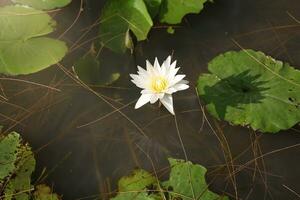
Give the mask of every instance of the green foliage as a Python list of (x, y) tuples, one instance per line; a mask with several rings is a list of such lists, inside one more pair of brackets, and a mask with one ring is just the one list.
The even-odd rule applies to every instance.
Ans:
[(168, 33), (170, 34), (174, 34), (175, 33), (175, 29), (171, 26), (169, 26), (167, 30)]
[(211, 74), (204, 74), (200, 76), (198, 83), (198, 91), (201, 98), (205, 101), (207, 110), (215, 117), (219, 119), (225, 120), (235, 125), (250, 126), (255, 130), (259, 129), (263, 132), (277, 132), (285, 129), (289, 129), (300, 121), (300, 71), (293, 68), (289, 64), (277, 61), (261, 52), (256, 52), (252, 50), (246, 50), (238, 52), (228, 52), (217, 57), (210, 62), (208, 68)]
[(133, 47), (132, 39), (129, 31), (132, 31), (136, 37), (138, 41), (145, 40), (149, 31), (153, 25), (152, 20), (148, 12), (144, 1), (140, 0), (128, 0), (124, 1), (116, 0), (108, 0), (102, 12), (101, 16), (100, 31), (101, 43), (105, 46), (116, 52), (125, 52), (126, 48), (132, 49)]
[(32, 151), (28, 144), (24, 144), (19, 134), (14, 132), (13, 132), (5, 136), (2, 135), (0, 139), (0, 184), (3, 197), (2, 200), (28, 200), (33, 198), (35, 200), (56, 200), (60, 199), (58, 195), (50, 193), (50, 188), (44, 185), (40, 185), (36, 187), (36, 191), (32, 194), (34, 188), (31, 184), (31, 175), (34, 171), (36, 162)]
[(148, 172), (144, 170), (135, 170), (132, 175), (128, 177), (124, 177), (119, 180), (118, 187), (120, 192), (133, 191), (142, 190), (146, 187), (152, 184), (155, 184), (156, 182), (156, 181), (155, 177)]
[(14, 170), (14, 176), (11, 177), (8, 182), (5, 188), (4, 192), (5, 196), (4, 200), (13, 200), (11, 199), (20, 200), (25, 200), (29, 199), (31, 191), (32, 189), (33, 191), (33, 187), (31, 184), (31, 175), (34, 170), (35, 166), (35, 160), (32, 152), (30, 147), (26, 145), (21, 145), (21, 148), (19, 149), (18, 158), (17, 162), (16, 167)]
[(33, 194), (33, 200), (59, 200), (60, 198), (56, 193), (52, 193), (51, 189), (47, 185), (41, 184), (36, 186), (36, 190)]
[(34, 8), (41, 10), (51, 10), (51, 9), (63, 7), (67, 5), (72, 1), (70, 0), (11, 0), (15, 3), (21, 4), (23, 5), (27, 5)]
[(152, 192), (152, 193), (147, 190), (147, 187), (152, 186), (156, 184), (156, 180), (155, 177), (146, 171), (142, 170), (135, 170), (131, 176), (121, 178), (118, 184), (118, 188), (119, 194), (115, 197), (111, 199), (116, 200), (129, 200), (133, 199), (140, 200), (152, 200), (159, 199), (158, 195)]
[(208, 190), (208, 186), (205, 180), (206, 168), (200, 165), (194, 164), (190, 162), (185, 162), (184, 160), (172, 159), (170, 157), (169, 161), (171, 166), (170, 179), (162, 184), (167, 188), (173, 188), (169, 193), (172, 199), (177, 199), (188, 200), (192, 199), (211, 200), (215, 200), (219, 199), (228, 200), (228, 197), (222, 197)]
[(172, 24), (176, 24), (181, 23), (182, 19), (186, 14), (193, 13), (199, 13), (203, 8), (205, 3), (210, 0), (184, 0), (186, 1), (180, 0), (167, 0), (163, 1), (160, 13), (160, 21), (164, 23)]
[(58, 62), (63, 58), (67, 51), (67, 48), (64, 42), (44, 36), (54, 31), (56, 23), (46, 12), (41, 11), (31, 8), (17, 5), (15, 6), (9, 5), (11, 6), (0, 7), (0, 62), (0, 73), (11, 75), (28, 74), (40, 71)]
[(159, 13), (161, 4), (163, 0), (144, 0), (145, 3), (147, 7), (148, 11), (150, 14), (153, 19), (158, 13)]
[(16, 165), (19, 151), (20, 147), (20, 138), (18, 134), (16, 133), (12, 133), (5, 137), (2, 137), (0, 141), (0, 183), (3, 184), (6, 180), (9, 176), (10, 177), (16, 168)]
[(115, 81), (120, 78), (120, 73), (114, 73), (108, 74), (103, 72), (101, 69), (100, 63), (96, 56), (91, 54), (87, 54), (87, 55), (81, 58), (75, 63), (74, 68), (75, 71), (79, 79), (83, 81), (85, 83), (89, 85), (98, 85), (96, 86), (107, 85), (111, 84)]
[(169, 180), (162, 183), (149, 173), (143, 170), (134, 171), (133, 175), (126, 177), (121, 178), (119, 182), (119, 192), (117, 196), (111, 199), (114, 200), (162, 200), (162, 199), (169, 200), (181, 199), (184, 200), (196, 199), (207, 200), (215, 200), (219, 199), (228, 200), (228, 197), (220, 196), (208, 190), (208, 186), (205, 180), (206, 169), (200, 165), (193, 164), (190, 162), (186, 162), (182, 160), (176, 159), (169, 159), (171, 170)]
[[(186, 1), (180, 0), (128, 0), (124, 1), (116, 0), (108, 0), (105, 6), (102, 10), (101, 20), (99, 33), (101, 42), (102, 45), (116, 52), (123, 53), (128, 49), (133, 49), (133, 40), (131, 36), (131, 32), (135, 35), (138, 41), (145, 40), (153, 24), (152, 19), (158, 16), (161, 23), (176, 24), (181, 23), (182, 19), (186, 14), (193, 13), (198, 13), (203, 9), (204, 3), (211, 0), (190, 0)], [(168, 33), (174, 33), (173, 29), (168, 29)]]
[(29, 199), (29, 195), (32, 188), (30, 178), (33, 171), (35, 167), (35, 160), (32, 152), (30, 147), (22, 142), (20, 135), (14, 132), (6, 136), (1, 138), (0, 143), (0, 181), (1, 185), (5, 185), (4, 192), (4, 200), (9, 200), (13, 199), (20, 200), (25, 200)]

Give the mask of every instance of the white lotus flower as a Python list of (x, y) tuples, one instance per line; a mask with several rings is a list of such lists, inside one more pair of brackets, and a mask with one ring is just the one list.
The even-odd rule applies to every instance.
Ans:
[(173, 101), (172, 94), (177, 91), (184, 90), (189, 88), (188, 81), (182, 79), (186, 76), (182, 74), (176, 75), (179, 69), (180, 68), (176, 68), (176, 60), (171, 65), (171, 55), (163, 63), (161, 67), (156, 57), (155, 59), (154, 66), (147, 60), (146, 63), (146, 70), (139, 66), (138, 67), (138, 74), (130, 74), (133, 83), (138, 87), (142, 89), (141, 96), (138, 100), (134, 108), (137, 109), (149, 102), (152, 104), (158, 101), (158, 100), (165, 106), (168, 111), (174, 115)]

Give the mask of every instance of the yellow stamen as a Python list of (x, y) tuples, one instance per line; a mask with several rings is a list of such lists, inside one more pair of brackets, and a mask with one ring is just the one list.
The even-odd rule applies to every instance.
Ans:
[(151, 81), (151, 88), (155, 93), (159, 93), (165, 90), (166, 88), (167, 90), (168, 82), (164, 77), (158, 76), (159, 77), (154, 77)]

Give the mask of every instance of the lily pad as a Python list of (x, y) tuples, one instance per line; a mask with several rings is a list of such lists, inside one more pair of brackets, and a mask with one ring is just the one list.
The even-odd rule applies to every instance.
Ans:
[(120, 179), (118, 184), (118, 188), (120, 192), (131, 191), (138, 190), (142, 190), (146, 188), (148, 186), (156, 183), (156, 181), (155, 177), (148, 172), (144, 170), (137, 170), (133, 172), (133, 174), (127, 177), (124, 177)]
[(120, 75), (121, 74), (117, 72), (111, 73), (107, 72), (107, 70), (101, 70), (100, 62), (98, 60), (94, 55), (89, 54), (84, 57), (79, 59), (74, 65), (74, 69), (79, 79), (83, 81), (85, 83), (89, 85), (93, 85), (97, 86), (113, 84), (112, 83), (119, 79)]
[(208, 69), (212, 74), (202, 74), (198, 81), (198, 90), (200, 97), (204, 100), (206, 107), (210, 114), (219, 119), (225, 120), (235, 125), (249, 126), (256, 130), (275, 133), (281, 130), (289, 129), (300, 121), (300, 71), (295, 69), (288, 64), (274, 59), (261, 52), (257, 52), (252, 50), (244, 50), (238, 52), (232, 51), (218, 56), (209, 63)]
[(23, 5), (27, 5), (34, 8), (41, 10), (49, 10), (57, 8), (59, 8), (63, 7), (67, 5), (72, 1), (70, 0), (11, 0), (15, 3), (21, 4)]
[(33, 194), (34, 200), (60, 200), (60, 198), (56, 193), (52, 193), (52, 192), (49, 186), (42, 184), (41, 185), (37, 185), (36, 188), (35, 192)]
[(182, 19), (186, 14), (195, 13), (195, 14), (200, 13), (200, 12), (204, 7), (204, 3), (211, 0), (165, 0), (162, 4), (162, 6), (160, 12), (160, 21), (164, 23), (172, 24), (176, 24), (181, 23)]
[(0, 146), (0, 185), (4, 183), (3, 182), (7, 180), (9, 176), (11, 176), (15, 169), (16, 168), (17, 154), (21, 145), (20, 142), (21, 141), (19, 135), (16, 133), (12, 133), (8, 135), (2, 138), (1, 137)]
[(0, 63), (0, 73), (11, 75), (28, 74), (40, 71), (60, 61), (65, 55), (67, 51), (67, 48), (64, 42), (47, 37), (41, 37), (54, 31), (55, 22), (46, 12), (33, 9), (33, 8), (16, 5), (14, 6), (11, 5), (0, 8)]
[(153, 19), (159, 12), (162, 1), (163, 0), (144, 0), (145, 3), (147, 7), (148, 11), (150, 14)]
[(150, 191), (146, 188), (155, 185), (157, 182), (154, 176), (152, 175), (148, 172), (140, 169), (133, 172), (134, 173), (130, 176), (121, 178), (119, 181), (118, 186), (118, 195), (115, 197), (111, 199), (114, 200), (134, 200), (132, 199), (141, 200), (157, 200), (161, 199), (158, 194), (156, 194)]
[(31, 176), (35, 168), (36, 162), (32, 151), (29, 145), (24, 143), (18, 133), (13, 132), (5, 136), (3, 134), (0, 140), (0, 186), (2, 191), (1, 194), (3, 200), (27, 200), (31, 199), (38, 200), (60, 200), (60, 197), (56, 194), (51, 192), (51, 190), (48, 186), (44, 185), (40, 185), (36, 186), (36, 190), (33, 192), (34, 188), (31, 184)]
[(111, 199), (114, 200), (162, 200), (162, 199), (169, 200), (173, 200), (177, 199), (184, 200), (196, 199), (207, 200), (228, 200), (228, 197), (218, 195), (208, 190), (208, 186), (205, 180), (206, 169), (200, 165), (192, 164), (191, 162), (187, 162), (183, 160), (169, 158), (169, 162), (171, 166), (171, 170), (169, 180), (162, 183), (158, 180), (152, 175), (146, 171), (142, 170), (138, 170), (134, 171), (133, 175), (127, 177), (123, 177), (119, 182), (119, 192), (117, 196)]
[(9, 179), (9, 181), (5, 187), (4, 194), (4, 200), (25, 200), (29, 199), (32, 189), (33, 191), (33, 187), (31, 184), (31, 175), (33, 172), (35, 168), (35, 160), (32, 152), (30, 147), (27, 145), (22, 145), (18, 154), (19, 158), (17, 163), (16, 168), (14, 171), (14, 175)]
[(169, 161), (171, 168), (170, 177), (168, 181), (164, 182), (163, 186), (167, 188), (172, 188), (169, 191), (170, 199), (177, 199), (188, 200), (192, 199), (211, 200), (215, 200), (219, 199), (225, 200), (229, 200), (228, 197), (223, 196), (219, 196), (219, 195), (210, 191), (207, 184), (205, 179), (205, 175), (207, 170), (203, 166), (184, 161), (185, 160), (174, 159), (170, 158)]
[(20, 200), (28, 200), (32, 189), (31, 182), (31, 175), (35, 167), (35, 160), (31, 148), (27, 144), (23, 144), (22, 140), (18, 133), (12, 132), (6, 136), (2, 136), (0, 143), (0, 185), (5, 186), (2, 188), (3, 192), (4, 200), (13, 200), (11, 199)]
[(122, 53), (126, 51), (127, 48), (132, 49), (133, 47), (132, 37), (131, 36), (130, 31), (135, 35), (138, 41), (145, 40), (153, 24), (152, 20), (148, 12), (144, 1), (140, 0), (128, 0), (124, 1), (116, 0), (108, 0), (102, 11), (99, 33), (101, 38), (101, 44), (116, 52)]

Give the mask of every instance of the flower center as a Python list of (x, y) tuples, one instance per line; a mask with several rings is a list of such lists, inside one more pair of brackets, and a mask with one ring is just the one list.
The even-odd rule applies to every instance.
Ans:
[(167, 88), (168, 84), (168, 82), (164, 77), (158, 76), (159, 77), (154, 77), (151, 81), (151, 88), (154, 92), (159, 93), (163, 91)]

